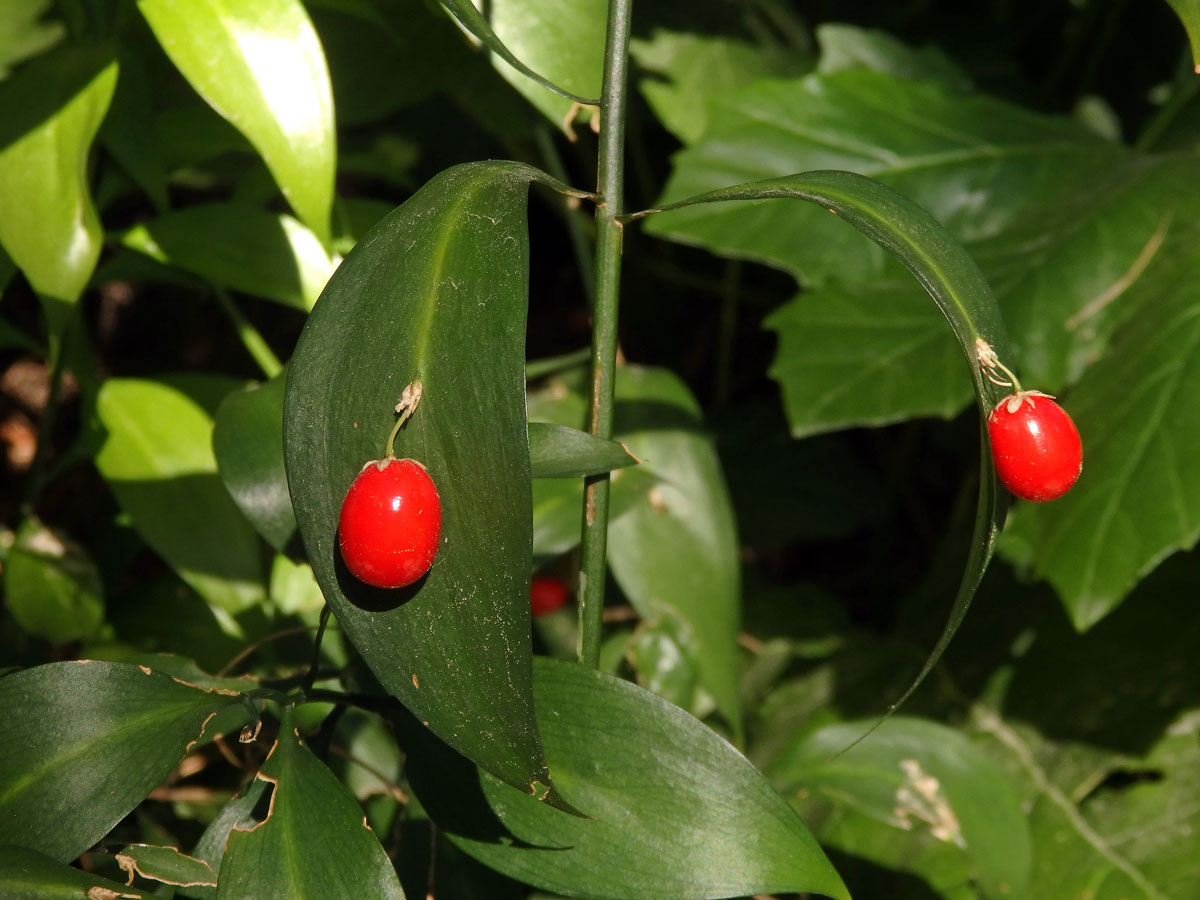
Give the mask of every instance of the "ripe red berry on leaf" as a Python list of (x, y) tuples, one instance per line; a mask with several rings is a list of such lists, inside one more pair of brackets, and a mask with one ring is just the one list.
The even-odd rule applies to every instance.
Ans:
[(532, 615), (536, 617), (546, 615), (559, 609), (565, 605), (569, 593), (566, 584), (559, 578), (553, 575), (539, 574), (533, 576), (531, 582), (530, 599)]
[(991, 413), (987, 423), (995, 468), (1001, 483), (1017, 497), (1037, 502), (1051, 501), (1065, 494), (1079, 477), (1082, 467), (1082, 443), (1076, 427), (1068, 414), (1048, 395), (1033, 391), (1018, 391), (1000, 402)]
[(339, 520), (339, 546), (349, 572), (366, 584), (382, 588), (400, 588), (414, 583), (429, 571), (438, 548), (441, 530), (441, 504), (435, 485), (424, 466), (414, 459), (384, 459), (367, 463), (352, 483), (343, 502)]

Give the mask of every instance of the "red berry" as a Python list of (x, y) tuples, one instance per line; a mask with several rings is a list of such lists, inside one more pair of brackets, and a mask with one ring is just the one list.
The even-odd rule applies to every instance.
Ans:
[(1076, 426), (1066, 412), (1048, 396), (1035, 391), (1019, 391), (999, 403), (988, 418), (988, 430), (996, 472), (1003, 485), (1018, 498), (1039, 502), (1053, 500), (1063, 495), (1078, 479), (1082, 466), (1082, 445)]
[(441, 527), (441, 504), (436, 488), (425, 467), (414, 459), (384, 459), (367, 463), (352, 483), (343, 502), (339, 520), (339, 541), (342, 557), (351, 573), (367, 584), (382, 588), (398, 588), (412, 584), (427, 573), (437, 552)]
[(555, 611), (565, 605), (568, 595), (568, 589), (562, 580), (552, 575), (539, 574), (533, 577), (531, 583), (531, 611), (533, 616), (543, 616)]

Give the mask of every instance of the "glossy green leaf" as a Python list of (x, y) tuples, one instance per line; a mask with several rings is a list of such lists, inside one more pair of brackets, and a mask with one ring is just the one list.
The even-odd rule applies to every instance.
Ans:
[(535, 697), (552, 771), (572, 801), (589, 812), (590, 818), (569, 817), (482, 774), (477, 783), (467, 762), (427, 739), (410, 747), (409, 775), (419, 798), (447, 838), (489, 867), (544, 890), (580, 897), (604, 896), (610, 900), (667, 900), (803, 892), (848, 899), (840, 879), (803, 823), (746, 759), (704, 725), (668, 702), (625, 681), (571, 663), (536, 658)]
[[(524, 343), (528, 258), (525, 211), (529, 183), (546, 177), (518, 163), (471, 163), (444, 171), (372, 230), (343, 261), (309, 319), (289, 368), (285, 415), (285, 457), (295, 512), (314, 573), (345, 632), (382, 684), (438, 735), (487, 770), (528, 791), (533, 783), (549, 784), (532, 708), (530, 673), (529, 583), (531, 543), (530, 474), (525, 416)], [(442, 501), (442, 543), (429, 575), (409, 589), (388, 592), (367, 587), (344, 570), (335, 536), (344, 493), (365, 462), (382, 456), (395, 418), (394, 408), (406, 384), (423, 383), (421, 402), (396, 439), (396, 455), (419, 459), (429, 470)]]
[(323, 244), (329, 241), (336, 150), (332, 93), (323, 52), (312, 23), (299, 0), (197, 0), (183, 5), (167, 0), (138, 0), (138, 6), (166, 53), (203, 99), (242, 133), (259, 152), (289, 204)]
[[(441, 0), (462, 26), (517, 72), (509, 80), (539, 108), (567, 109), (571, 101), (596, 106), (600, 91), (600, 63), (603, 54), (604, 6), (595, 0), (577, 0), (551, 5), (541, 0), (507, 0), (490, 5), (492, 21), (484, 17), (470, 0)], [(597, 57), (593, 46), (580, 38), (596, 38), (595, 30), (585, 28), (582, 34), (572, 30), (579, 25), (594, 26), (600, 22), (600, 51)], [(527, 86), (526, 78), (564, 99), (563, 104), (545, 96), (542, 91)], [(582, 58), (572, 58), (572, 53), (585, 48), (591, 51)]]
[[(962, 734), (938, 723), (906, 717), (893, 717), (868, 738), (839, 757), (839, 753), (870, 725), (863, 722), (833, 724), (806, 736), (779, 753), (766, 773), (785, 795), (808, 804), (815, 798), (837, 809), (843, 817), (861, 815), (918, 837), (928, 836), (959, 849), (969, 858), (974, 878), (986, 898), (1024, 896), (1030, 880), (1033, 850), (1030, 832), (1017, 789), (1004, 770)], [(854, 828), (835, 813), (827, 814), (843, 840), (827, 840), (834, 846), (863, 855), (863, 845), (854, 845)]]
[[(117, 64), (105, 49), (73, 46), (53, 51), (37, 59), (0, 84), (0, 195), (10, 200), (0, 205), (0, 243), (39, 293), (63, 304), (73, 303), (83, 291), (100, 256), (102, 233), (86, 179), (89, 151), (110, 103), (117, 79)], [(64, 326), (52, 317), (53, 330)]]
[[(212, 870), (219, 873), (226, 850), (229, 836), (236, 827), (244, 831), (251, 828), (265, 817), (269, 808), (270, 794), (267, 790), (272, 787), (267, 781), (255, 778), (244, 788), (243, 792), (228, 801), (204, 830), (191, 855), (207, 863)], [(216, 887), (194, 886), (179, 892), (184, 896), (192, 897), (198, 900), (216, 900)]]
[(1079, 427), (1084, 447), (1084, 470), (1075, 489), (1053, 504), (1024, 505), (1016, 511), (1003, 543), (1007, 556), (1025, 561), (1037, 576), (1049, 580), (1060, 593), (1077, 629), (1087, 629), (1110, 612), (1143, 576), (1170, 553), (1195, 546), (1200, 536), (1200, 479), (1191, 463), (1192, 449), (1200, 437), (1200, 327), (1193, 281), (1200, 268), (1194, 229), (1180, 225), (1192, 234), (1137, 286), (1146, 298), (1139, 313), (1118, 336), (1112, 354), (1096, 363), (1078, 388), (1062, 400)]
[(295, 897), (402, 900), (404, 896), (396, 872), (374, 833), (366, 826), (361, 807), (340, 781), (298, 740), (290, 708), (283, 716), (278, 740), (257, 776), (273, 786), (268, 817), (250, 829), (235, 828), (229, 833), (228, 844), (221, 864), (217, 900), (239, 900), (246, 897)]
[(638, 682), (641, 686), (700, 718), (711, 712), (712, 702), (703, 705), (697, 702), (697, 655), (686, 631), (686, 625), (667, 612), (661, 612), (656, 622), (639, 624), (627, 644), (626, 657), (636, 674)]
[(930, 214), (883, 184), (848, 172), (817, 171), (709, 192), (668, 206), (663, 211), (726, 200), (786, 198), (806, 200), (854, 226), (891, 253), (913, 275), (941, 310), (960, 344), (974, 386), (980, 415), (980, 480), (974, 535), (963, 576), (946, 627), (913, 683), (890, 709), (894, 710), (932, 670), (962, 620), (993, 553), (1007, 505), (1007, 496), (999, 497), (984, 421), (1006, 390), (985, 379), (977, 359), (976, 341), (986, 341), (1002, 359), (1011, 358), (1004, 325), (988, 284), (969, 255)]
[(288, 490), (283, 455), (283, 415), (286, 375), (282, 374), (273, 379), (228, 395), (218, 408), (214, 423), (212, 442), (219, 473), (230, 494), (248, 520), (275, 549), (283, 552), (296, 532), (296, 522)]
[[(667, 370), (627, 366), (618, 371), (615, 433), (643, 463), (641, 468), (659, 480), (642, 500), (610, 525), (608, 550), (611, 569), (620, 587), (644, 619), (654, 622), (665, 614), (685, 624), (701, 685), (715, 698), (717, 707), (740, 735), (741, 717), (737, 688), (738, 662), (736, 642), (740, 624), (740, 571), (739, 548), (730, 500), (712, 442), (704, 432), (699, 406), (682, 381)], [(619, 483), (613, 487), (614, 495), (624, 489)]]
[(1192, 50), (1192, 54), (1196, 73), (1200, 75), (1200, 0), (1166, 0), (1184, 25)]
[(13, 545), (8, 549), (3, 568), (5, 603), (16, 623), (30, 634), (58, 643), (89, 638), (99, 629), (104, 617), (104, 591), (98, 568), (81, 546), (66, 536), (31, 517), (25, 521), (17, 531)]
[[(99, 900), (114, 898), (149, 898), (153, 896), (142, 891), (62, 863), (33, 850), (15, 846), (0, 846), (0, 896), (22, 900), (83, 900), (95, 897)], [(111, 893), (89, 893), (89, 891), (107, 891)]]
[(529, 422), (529, 435), (532, 475), (536, 478), (567, 478), (598, 474), (634, 465), (638, 462), (619, 442), (603, 439), (577, 429), (548, 423)]
[(215, 283), (307, 311), (311, 309), (335, 266), (314, 233), (291, 217), (231, 203), (192, 206), (137, 225), (122, 235), (122, 243), (163, 263), (183, 269)]
[(130, 664), (86, 661), (48, 664), (0, 678), (0, 706), (6, 713), (0, 720), (0, 842), (34, 848), (61, 861), (70, 861), (97, 842), (159, 784), (202, 735), (206, 722), (220, 710), (237, 701), (237, 694), (204, 691), (146, 668)]
[(235, 627), (227, 616), (259, 603), (265, 594), (260, 541), (221, 483), (212, 447), (213, 414), (220, 401), (238, 386), (232, 379), (205, 375), (189, 375), (155, 380), (111, 379), (101, 387), (96, 409), (107, 434), (95, 462), (144, 541), (168, 562), (183, 579), (205, 598), (227, 627)]
[(116, 857), (118, 863), (124, 872), (150, 880), (181, 887), (216, 886), (216, 875), (212, 867), (205, 861), (182, 853), (175, 847), (132, 844), (124, 847)]

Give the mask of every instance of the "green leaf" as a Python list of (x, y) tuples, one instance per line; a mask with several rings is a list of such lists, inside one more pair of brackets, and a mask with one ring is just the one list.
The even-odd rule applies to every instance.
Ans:
[(713, 898), (774, 893), (807, 892), (848, 899), (842, 882), (803, 823), (746, 759), (704, 725), (668, 702), (629, 683), (575, 664), (536, 658), (535, 697), (552, 770), (574, 802), (589, 812), (590, 818), (568, 817), (482, 774), (477, 781), (469, 765), (430, 740), (418, 725), (411, 736), (409, 774), (419, 799), (450, 840), (489, 867), (544, 890), (575, 896), (595, 897), (598, 885), (609, 900), (676, 900), (680, 897)]
[(329, 242), (336, 153), (332, 94), (324, 56), (313, 26), (299, 0), (199, 0), (183, 5), (167, 0), (138, 0), (138, 6), (166, 53), (203, 99), (242, 133), (258, 151), (294, 211), (325, 245)]
[(130, 664), (84, 661), (48, 664), (0, 678), (0, 706), (6, 713), (0, 720), (0, 842), (33, 848), (66, 863), (96, 843), (156, 787), (199, 739), (209, 718), (238, 700), (233, 692), (206, 692), (144, 667)]
[(7, 0), (4, 17), (0, 21), (0, 80), (8, 77), (11, 67), (48, 49), (65, 36), (66, 29), (62, 22), (55, 20), (42, 20), (53, 0)]
[(1008, 557), (1026, 560), (1033, 573), (1055, 585), (1076, 627), (1084, 631), (1110, 612), (1146, 573), (1170, 553), (1195, 546), (1200, 534), (1200, 479), (1190, 464), (1191, 450), (1200, 439), (1200, 327), (1193, 279), (1200, 270), (1195, 228), (1181, 225), (1191, 236), (1180, 241), (1158, 268), (1146, 274), (1137, 287), (1144, 297), (1139, 313), (1118, 336), (1112, 354), (1098, 362), (1064, 402), (1079, 428), (1084, 448), (1084, 470), (1075, 489), (1053, 504), (1022, 505), (1015, 513), (1002, 545)]
[(1192, 54), (1196, 73), (1200, 75), (1200, 0), (1166, 0), (1184, 25), (1192, 50)]
[[(531, 566), (530, 472), (525, 418), (524, 351), (528, 240), (525, 212), (529, 182), (548, 178), (515, 162), (472, 163), (444, 171), (372, 230), (343, 261), (310, 316), (290, 365), (285, 410), (285, 457), (295, 513), (315, 575), (344, 630), (382, 684), (443, 739), (484, 768), (527, 791), (533, 783), (549, 784), (533, 714), (530, 679), (529, 575)], [(344, 570), (335, 534), (345, 492), (365, 462), (382, 456), (402, 390), (416, 380), (423, 383), (423, 399), (396, 439), (396, 454), (418, 459), (429, 470), (442, 501), (442, 544), (429, 575), (410, 589), (388, 592), (367, 587)]]
[(215, 417), (212, 442), (219, 473), (229, 493), (252, 525), (276, 550), (283, 552), (296, 533), (296, 522), (287, 485), (283, 454), (283, 415), (286, 373), (265, 382), (230, 394), (221, 402)]
[[(70, 46), (43, 55), (0, 84), (0, 195), (8, 199), (0, 207), (0, 243), (39, 293), (66, 305), (75, 302), (86, 286), (101, 252), (102, 230), (88, 189), (87, 166), (89, 151), (110, 103), (117, 79), (117, 64), (105, 48)], [(52, 330), (60, 330), (64, 324), (52, 318)]]
[(375, 835), (365, 823), (361, 807), (340, 781), (298, 740), (290, 707), (283, 715), (278, 739), (257, 777), (274, 786), (267, 818), (250, 829), (234, 828), (229, 835), (227, 848), (221, 864), (217, 900), (277, 896), (392, 900), (403, 900), (404, 896), (396, 872)]
[(116, 857), (119, 866), (132, 878), (135, 874), (143, 878), (166, 884), (183, 887), (216, 886), (216, 873), (206, 861), (181, 853), (176, 847), (131, 844), (124, 847)]
[[(702, 687), (712, 694), (719, 709), (740, 736), (741, 720), (737, 687), (738, 673), (737, 637), (740, 624), (740, 566), (738, 542), (731, 504), (712, 442), (703, 431), (699, 406), (682, 381), (667, 370), (626, 366), (617, 371), (615, 432), (658, 482), (627, 513), (609, 524), (609, 563), (618, 584), (642, 617), (653, 623), (665, 615), (684, 623)], [(613, 485), (613, 495), (626, 490), (623, 481)]]
[[(598, 103), (607, 7), (598, 0), (572, 0), (552, 4), (544, 0), (505, 0), (491, 4), (492, 23), (488, 21), (470, 0), (441, 0), (443, 4), (467, 30), (514, 70), (500, 68), (503, 74), (540, 109), (558, 123), (572, 101), (595, 107)], [(566, 102), (546, 97), (544, 93), (529, 85), (526, 78), (555, 94)], [(551, 110), (561, 110), (556, 118)]]
[(291, 217), (232, 203), (193, 206), (138, 225), (121, 235), (122, 243), (163, 263), (183, 269), (209, 281), (306, 311), (311, 309), (335, 266), (314, 233)]
[(102, 624), (104, 617), (103, 584), (95, 564), (80, 545), (31, 516), (22, 524), (5, 559), (3, 573), (6, 606), (19, 626), (29, 633), (59, 644), (92, 637)]
[[(961, 733), (933, 722), (905, 717), (893, 717), (868, 738), (843, 754), (838, 754), (870, 725), (856, 722), (832, 724), (800, 739), (777, 755), (766, 774), (783, 793), (806, 805), (819, 800), (834, 809), (825, 815), (831, 826), (829, 834), (818, 834), (831, 845), (863, 857), (868, 844), (856, 840), (855, 825), (844, 817), (864, 816), (920, 838), (927, 836), (960, 849), (970, 859), (974, 878), (987, 898), (1024, 896), (1030, 880), (1033, 851), (1030, 832), (1016, 787), (1003, 770)], [(898, 860), (879, 860), (892, 867)]]
[[(246, 831), (267, 815), (269, 795), (268, 790), (271, 786), (267, 781), (256, 778), (245, 787), (243, 792), (228, 801), (204, 831), (194, 849), (192, 855), (208, 864), (213, 871), (219, 872), (227, 847), (229, 836), (236, 827)], [(186, 896), (210, 900), (216, 897), (216, 889), (198, 885), (181, 892)], [(254, 813), (259, 809), (263, 810), (256, 820)]]
[(259, 539), (230, 497), (218, 474), (212, 447), (212, 414), (220, 400), (238, 386), (233, 380), (211, 375), (183, 375), (155, 380), (111, 379), (100, 388), (96, 410), (108, 434), (96, 457), (96, 465), (143, 539), (222, 616), (225, 628), (237, 628), (228, 617), (260, 602), (264, 595), (264, 576)]
[(970, 88), (969, 78), (940, 48), (932, 44), (917, 48), (912, 48), (887, 32), (838, 23), (823, 23), (817, 27), (816, 33), (821, 49), (818, 72), (829, 73), (850, 69), (863, 68), (908, 80), (935, 80), (951, 91), (964, 92)]
[[(54, 860), (40, 853), (22, 847), (0, 846), (0, 896), (30, 900), (81, 900), (85, 898), (152, 898), (152, 895)], [(94, 890), (106, 890), (111, 893), (88, 893)]]
[(599, 474), (634, 465), (639, 461), (622, 445), (615, 441), (603, 439), (571, 427), (538, 422), (529, 422), (529, 436), (532, 474), (534, 478), (568, 478)]
[[(1007, 495), (1000, 499), (991, 462), (985, 419), (1003, 395), (1002, 389), (985, 378), (977, 359), (976, 341), (986, 341), (1002, 359), (1011, 358), (1003, 323), (987, 282), (969, 255), (930, 214), (888, 187), (850, 172), (812, 172), (714, 191), (664, 207), (664, 211), (723, 200), (786, 198), (806, 200), (848, 222), (895, 256), (910, 271), (942, 311), (961, 346), (974, 385), (980, 416), (980, 477), (975, 529), (963, 577), (945, 628), (914, 681), (890, 710), (908, 698), (937, 662), (961, 622), (991, 558), (1007, 505)], [(634, 443), (633, 448), (641, 458), (651, 458)]]

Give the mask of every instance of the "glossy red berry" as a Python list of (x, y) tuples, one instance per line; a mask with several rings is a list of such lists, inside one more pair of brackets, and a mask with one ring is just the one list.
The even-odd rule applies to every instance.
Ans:
[(531, 583), (531, 611), (533, 616), (542, 616), (553, 612), (564, 606), (568, 597), (568, 589), (564, 582), (556, 576), (540, 574), (533, 576)]
[(1078, 479), (1082, 466), (1082, 447), (1079, 433), (1069, 415), (1049, 396), (1035, 391), (1020, 391), (999, 402), (988, 418), (988, 429), (996, 472), (1003, 485), (1018, 498), (1039, 502), (1053, 500), (1063, 495)]
[(343, 502), (339, 520), (339, 543), (342, 556), (349, 571), (366, 584), (382, 588), (399, 588), (412, 584), (427, 573), (437, 552), (441, 528), (441, 503), (435, 486), (424, 465), (412, 459), (384, 459), (367, 463), (351, 485)]

